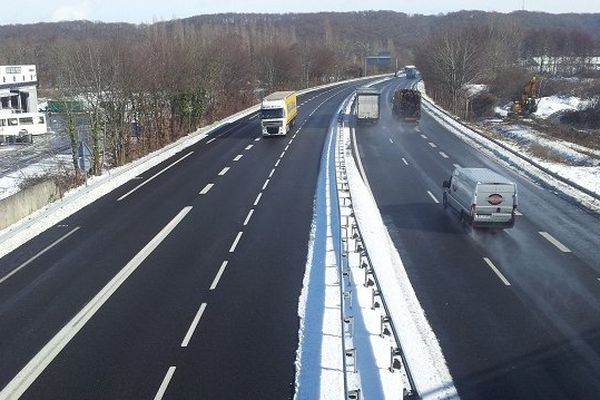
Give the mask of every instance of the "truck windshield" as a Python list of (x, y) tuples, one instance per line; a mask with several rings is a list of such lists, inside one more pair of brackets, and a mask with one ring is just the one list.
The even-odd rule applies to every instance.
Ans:
[(262, 119), (266, 119), (283, 118), (284, 114), (284, 113), (282, 108), (279, 108), (275, 109), (262, 109), (261, 112), (261, 117)]

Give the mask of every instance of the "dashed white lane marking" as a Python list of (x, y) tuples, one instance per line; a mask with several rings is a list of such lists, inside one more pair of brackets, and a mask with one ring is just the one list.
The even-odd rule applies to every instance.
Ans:
[(174, 162), (157, 173), (128, 192), (117, 199), (117, 201), (120, 201), (127, 197), (131, 194), (138, 190), (140, 188), (147, 184), (166, 171), (182, 161), (186, 158), (193, 154), (193, 150), (187, 154)]
[(390, 138), (389, 137), (389, 141), (392, 145), (394, 143), (392, 139)]
[(214, 185), (215, 184), (209, 183), (199, 192), (200, 195), (204, 195), (207, 194)]
[(564, 245), (550, 234), (546, 232), (540, 232), (538, 233), (542, 236), (556, 247), (561, 251), (565, 253), (571, 252), (571, 250)]
[(287, 151), (283, 151), (280, 156), (279, 158), (281, 158), (279, 159), (283, 158), (286, 152)]
[(495, 273), (506, 286), (511, 286), (511, 284), (492, 262), (489, 258), (485, 257), (483, 257), (483, 259), (486, 263)]
[(207, 304), (208, 303), (202, 303), (193, 320), (181, 344), (182, 349), (183, 348), (187, 347), (194, 333), (203, 314), (206, 308)]
[(285, 146), (287, 147), (284, 148), (284, 151), (287, 151), (289, 148), (289, 144)]
[(235, 250), (243, 234), (243, 233), (241, 230), (237, 235), (229, 250), (230, 253), (233, 253)]
[(0, 284), (4, 282), (31, 263), (48, 251), (73, 234), (78, 231), (82, 227), (78, 226), (55, 241), (42, 250), (34, 256), (30, 258), (19, 266), (0, 279)]
[(273, 174), (274, 176), (275, 168), (273, 168), (270, 173), (268, 177), (268, 178), (272, 178)]
[(258, 194), (256, 200), (255, 198), (255, 202), (252, 204), (255, 206), (257, 206), (260, 201), (260, 200), (262, 196), (262, 192)]
[(250, 145), (246, 146), (245, 149), (246, 151), (251, 149), (253, 146), (251, 143)]
[(293, 143), (294, 139), (293, 137), (292, 139), (289, 140), (291, 141), (287, 142), (291, 145)]
[(247, 226), (254, 212), (254, 209), (251, 209), (248, 213), (243, 224), (243, 226)]
[(275, 165), (273, 166), (278, 167), (279, 163), (280, 163), (281, 159), (278, 159), (275, 164)]
[(268, 185), (270, 181), (270, 179), (266, 179), (266, 180), (262, 188), (263, 192), (265, 190)]
[(248, 118), (250, 120), (257, 118), (259, 115), (260, 114), (256, 114)]
[(145, 260), (170, 234), (191, 210), (192, 206), (188, 206), (183, 209), (109, 281), (85, 306), (51, 339), (43, 347), (0, 392), (0, 399), (17, 399), (26, 391), (86, 324)]
[(157, 392), (154, 398), (154, 400), (162, 400), (163, 397), (173, 376), (175, 372), (176, 368), (175, 366), (170, 366)]
[(239, 154), (232, 160), (236, 162), (240, 160), (243, 156), (242, 154)]
[(427, 139), (427, 136), (423, 134), (419, 135), (424, 139)]
[(225, 260), (222, 264), (209, 288), (209, 290), (215, 290), (228, 264), (228, 260)]
[(427, 191), (428, 195), (432, 198), (435, 203), (439, 204), (439, 202), (437, 198), (435, 197), (431, 191)]
[(402, 160), (407, 167), (409, 165), (406, 159), (404, 158), (402, 158)]
[(456, 168), (460, 168), (460, 165), (455, 163), (452, 165)]
[(253, 140), (256, 142), (257, 142), (261, 140), (261, 139), (262, 138), (258, 137)]
[(431, 142), (427, 143), (433, 148), (436, 148), (437, 146), (435, 143)]
[(230, 169), (230, 167), (225, 167), (217, 174), (220, 176), (222, 176), (226, 174)]
[(417, 132), (421, 132), (419, 127), (415, 127), (415, 129)]
[(447, 159), (449, 158), (448, 155), (441, 151), (439, 153), (443, 158)]
[(216, 140), (216, 138), (212, 138), (210, 139), (205, 143), (208, 144), (209, 144)]
[(516, 216), (523, 216), (523, 215), (520, 211), (516, 210), (515, 213)]

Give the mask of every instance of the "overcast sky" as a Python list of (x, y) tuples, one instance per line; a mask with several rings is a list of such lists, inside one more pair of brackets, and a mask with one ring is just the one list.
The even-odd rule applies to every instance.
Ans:
[[(522, 9), (524, 0), (326, 0), (277, 1), (273, 0), (245, 1), (221, 0), (12, 0), (1, 0), (7, 3), (0, 14), (0, 25), (9, 24), (84, 19), (96, 21), (115, 22), (115, 21), (136, 23), (187, 17), (195, 15), (228, 12), (284, 13), (290, 12), (345, 11), (355, 11), (368, 9), (377, 10), (392, 10), (415, 14), (435, 14), (468, 9), (507, 12)], [(525, 0), (525, 9), (555, 13), (582, 12), (589, 13), (600, 12), (600, 0)]]

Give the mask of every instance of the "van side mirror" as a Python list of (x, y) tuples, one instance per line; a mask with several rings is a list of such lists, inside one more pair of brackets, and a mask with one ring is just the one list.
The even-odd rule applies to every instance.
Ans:
[(450, 188), (450, 182), (448, 180), (444, 180), (443, 183), (443, 188)]

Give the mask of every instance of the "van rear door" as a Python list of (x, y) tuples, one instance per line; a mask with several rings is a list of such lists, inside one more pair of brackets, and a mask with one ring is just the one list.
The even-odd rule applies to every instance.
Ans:
[(512, 216), (513, 206), (516, 205), (516, 192), (514, 184), (499, 183), (497, 184), (491, 183), (493, 184), (478, 184), (477, 188), (476, 203), (476, 215), (487, 215), (494, 216), (493, 220), (498, 222), (510, 219)]

